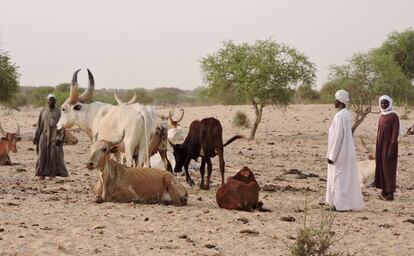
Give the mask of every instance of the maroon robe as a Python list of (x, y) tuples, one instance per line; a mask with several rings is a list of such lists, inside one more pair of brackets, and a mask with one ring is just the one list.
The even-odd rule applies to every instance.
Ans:
[[(398, 150), (399, 122), (399, 118), (397, 114), (393, 113), (386, 115), (381, 115), (379, 119), (377, 135), (376, 146), (376, 156), (375, 187), (385, 190), (383, 191), (394, 193), (396, 189), (396, 174), (397, 166)], [(389, 155), (390, 147), (395, 147), (394, 155)]]

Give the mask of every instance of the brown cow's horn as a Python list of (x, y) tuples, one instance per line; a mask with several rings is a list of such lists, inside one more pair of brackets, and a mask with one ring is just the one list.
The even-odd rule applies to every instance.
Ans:
[(137, 98), (136, 92), (134, 89), (134, 93), (133, 98), (126, 104), (132, 104), (136, 102), (136, 96)]
[(174, 122), (178, 123), (183, 119), (184, 113), (184, 109), (182, 108), (179, 110), (182, 112), (181, 117), (177, 120)]
[(5, 131), (2, 127), (0, 123), (0, 134), (4, 136), (6, 136), (6, 132)]
[(115, 89), (114, 93), (114, 97), (118, 104), (119, 105), (121, 105), (125, 103), (123, 102), (122, 101), (117, 94), (117, 90)]
[(93, 94), (95, 85), (94, 80), (94, 78), (90, 70), (88, 69), (87, 68), (89, 82), (88, 87), (79, 97), (79, 101), (82, 103), (87, 103), (91, 101), (92, 99)]
[(70, 104), (75, 104), (79, 99), (79, 94), (77, 80), (77, 76), (78, 72), (82, 69), (77, 69), (73, 75), (72, 82), (70, 89), (70, 94), (68, 99)]

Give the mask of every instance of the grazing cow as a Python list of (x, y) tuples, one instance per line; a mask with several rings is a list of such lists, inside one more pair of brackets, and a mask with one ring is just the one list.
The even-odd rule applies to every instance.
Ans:
[(222, 185), (218, 190), (216, 194), (216, 200), (220, 208), (231, 210), (250, 211), (254, 211), (255, 209), (263, 211), (270, 211), (263, 208), (263, 203), (259, 199), (259, 192), (260, 188), (256, 180), (252, 171), (248, 167), (244, 166), (237, 174), (233, 176), (228, 178), (226, 183)]
[(184, 109), (180, 109), (181, 113), (182, 113), (179, 119), (175, 120), (173, 119), (174, 111), (174, 107), (173, 110), (169, 112), (168, 122), (169, 126), (168, 133), (168, 139), (174, 143), (181, 143), (184, 141), (186, 134), (186, 130), (181, 127), (180, 126), (179, 122), (183, 119), (184, 113)]
[[(192, 122), (190, 126), (188, 134), (183, 144), (174, 144), (173, 142), (169, 141), (174, 150), (174, 156), (176, 164), (173, 172), (180, 172), (184, 166), (187, 183), (191, 186), (195, 185), (189, 174), (188, 167), (191, 159), (197, 160), (201, 156), (202, 160), (200, 168), (201, 179), (200, 188), (208, 190), (212, 171), (212, 166), (211, 157), (218, 155), (221, 175), (221, 184), (224, 184), (224, 171), (225, 167), (224, 156), (224, 147), (237, 139), (245, 137), (244, 136), (238, 135), (234, 136), (223, 145), (222, 132), (222, 127), (218, 119), (212, 118), (205, 118), (200, 121), (198, 120)], [(208, 170), (207, 181), (205, 185), (204, 183), (205, 167), (206, 163)]]
[(97, 202), (117, 202), (158, 203), (170, 204), (180, 206), (187, 204), (188, 194), (185, 188), (177, 182), (171, 173), (157, 169), (141, 167), (135, 168), (131, 167), (127, 167), (110, 159), (110, 154), (118, 152), (117, 146), (123, 139), (117, 142), (97, 141), (92, 146), (92, 153), (90, 159), (87, 164), (87, 168), (91, 170), (97, 168), (101, 171), (100, 179), (95, 187), (97, 195)]
[(0, 165), (11, 165), (12, 163), (9, 156), (9, 152), (17, 153), (17, 149), (16, 142), (20, 140), (21, 140), (20, 133), (20, 126), (18, 125), (16, 133), (10, 133), (5, 131), (0, 124), (0, 136), (1, 134), (0, 141)]

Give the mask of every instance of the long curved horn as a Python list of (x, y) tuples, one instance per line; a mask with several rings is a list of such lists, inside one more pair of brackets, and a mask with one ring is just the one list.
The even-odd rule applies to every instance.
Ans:
[(7, 133), (6, 132), (1, 125), (1, 122), (0, 124), (0, 134), (4, 136), (6, 136)]
[(136, 92), (134, 89), (134, 93), (133, 98), (126, 104), (132, 104), (136, 102), (137, 94), (136, 96)]
[(95, 85), (94, 78), (90, 70), (88, 69), (87, 68), (89, 82), (88, 87), (79, 97), (79, 101), (82, 103), (90, 102), (92, 99), (93, 94)]
[(116, 141), (117, 142), (112, 142), (111, 145), (116, 145), (120, 144), (123, 140), (125, 136), (125, 130), (123, 130), (123, 134), (120, 140)]
[(73, 75), (72, 82), (70, 89), (70, 94), (68, 99), (70, 104), (75, 104), (79, 99), (79, 95), (77, 79), (77, 76), (78, 72), (82, 69), (77, 69)]
[(126, 103), (123, 102), (122, 101), (117, 94), (117, 90), (115, 89), (114, 93), (114, 97), (118, 104), (118, 105), (122, 105)]
[(178, 123), (183, 119), (184, 113), (184, 109), (182, 108), (179, 110), (182, 112), (181, 117), (177, 120), (174, 122)]

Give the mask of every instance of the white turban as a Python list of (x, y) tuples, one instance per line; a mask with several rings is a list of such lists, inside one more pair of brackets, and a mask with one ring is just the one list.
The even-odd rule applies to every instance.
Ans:
[(56, 100), (57, 99), (55, 95), (53, 94), (49, 94), (47, 97), (48, 101), (50, 98), (54, 98)]
[[(379, 99), (379, 107), (382, 113), (383, 112), (387, 112), (392, 111), (392, 106), (393, 102), (392, 98), (387, 95), (382, 95)], [(389, 105), (387, 109), (382, 109), (381, 105), (381, 101), (384, 100), (385, 100), (389, 102)]]
[(335, 96), (336, 100), (340, 101), (342, 103), (347, 104), (349, 101), (349, 93), (347, 91), (343, 90), (338, 90), (335, 94)]

